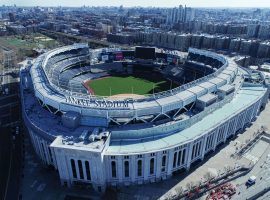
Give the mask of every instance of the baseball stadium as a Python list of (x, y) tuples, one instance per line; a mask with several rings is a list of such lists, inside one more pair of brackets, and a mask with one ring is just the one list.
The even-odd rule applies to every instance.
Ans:
[(42, 54), (30, 65), (21, 69), (21, 95), (23, 118), (36, 153), (44, 165), (51, 166), (57, 171), (62, 185), (69, 187), (77, 185), (93, 188), (100, 192), (104, 192), (107, 186), (115, 187), (151, 183), (170, 178), (175, 173), (181, 171), (188, 171), (194, 163), (202, 161), (207, 154), (215, 151), (218, 146), (226, 142), (243, 130), (254, 121), (266, 104), (269, 94), (269, 82), (261, 72), (240, 67), (234, 62), (233, 58), (210, 51), (191, 48), (186, 52), (143, 46), (126, 49), (114, 48), (91, 49), (85, 44), (75, 44), (55, 49)]

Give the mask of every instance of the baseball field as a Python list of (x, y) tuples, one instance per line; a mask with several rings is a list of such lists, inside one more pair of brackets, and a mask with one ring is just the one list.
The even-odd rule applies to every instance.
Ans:
[(132, 94), (145, 95), (150, 94), (170, 89), (171, 83), (170, 81), (162, 78), (153, 77), (148, 79), (140, 78), (132, 76), (127, 76), (123, 77), (119, 76), (108, 76), (110, 77), (106, 77), (94, 80), (89, 81), (88, 84), (89, 87), (94, 94), (100, 96), (110, 96), (122, 94)]

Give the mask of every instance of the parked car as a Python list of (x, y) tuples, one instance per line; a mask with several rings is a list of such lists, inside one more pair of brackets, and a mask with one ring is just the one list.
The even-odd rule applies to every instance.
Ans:
[(251, 186), (256, 183), (256, 176), (253, 176), (249, 177), (249, 178), (246, 183), (247, 186)]
[(16, 130), (16, 135), (20, 134), (19, 133), (19, 127), (17, 125)]

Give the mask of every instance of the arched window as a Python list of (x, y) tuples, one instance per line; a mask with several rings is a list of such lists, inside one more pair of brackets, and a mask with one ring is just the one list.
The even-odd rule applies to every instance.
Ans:
[(178, 153), (178, 157), (177, 164), (179, 166), (182, 164), (180, 163), (181, 161), (182, 150), (181, 149)]
[(164, 172), (166, 168), (166, 155), (163, 155), (162, 160), (162, 167), (161, 168), (162, 172)]
[(150, 161), (150, 175), (154, 174), (154, 158), (151, 158)]
[(183, 151), (182, 160), (182, 164), (186, 163), (185, 162), (186, 150), (185, 148)]
[(78, 165), (80, 177), (80, 179), (84, 179), (83, 169), (82, 162), (81, 160), (78, 160)]
[(112, 174), (112, 177), (115, 178), (116, 178), (116, 163), (117, 162), (113, 161), (111, 163), (111, 168), (112, 172), (111, 170)]
[(138, 160), (137, 165), (137, 175), (138, 177), (142, 176), (142, 160)]
[(166, 155), (163, 155), (162, 160), (162, 165), (163, 167), (166, 166)]
[(177, 152), (174, 153), (173, 164), (173, 168), (177, 167), (176, 166)]
[(74, 159), (71, 159), (71, 165), (73, 176), (73, 178), (77, 178), (77, 175), (75, 163)]
[(87, 180), (91, 180), (90, 166), (88, 161), (85, 161), (85, 166), (86, 172)]
[(129, 161), (125, 161), (124, 163), (125, 177), (129, 177)]

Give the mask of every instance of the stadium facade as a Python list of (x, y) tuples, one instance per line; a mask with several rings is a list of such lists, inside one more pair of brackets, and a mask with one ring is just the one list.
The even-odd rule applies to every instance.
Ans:
[[(191, 70), (183, 70), (179, 68), (177, 63), (181, 58), (178, 53), (164, 53), (151, 64), (147, 61), (133, 59), (130, 53), (120, 49), (104, 49), (92, 50), (82, 43), (59, 48), (39, 56), (32, 65), (21, 70), (21, 92), (22, 110), (24, 121), (29, 133), (35, 152), (45, 165), (50, 165), (57, 169), (62, 184), (68, 186), (76, 184), (92, 187), (99, 191), (104, 191), (108, 185), (116, 186), (141, 184), (163, 180), (171, 177), (174, 172), (182, 169), (189, 170), (193, 163), (202, 160), (208, 154), (244, 129), (248, 125), (254, 121), (269, 99), (269, 85), (268, 81), (261, 72), (248, 70), (240, 67), (231, 58), (208, 51), (190, 48), (183, 65)], [(176, 79), (184, 79), (182, 84), (178, 87), (164, 92), (156, 93), (137, 99), (130, 97), (117, 99), (109, 97), (100, 97), (90, 94), (82, 84), (87, 80), (107, 75), (103, 70), (93, 74), (93, 67), (99, 66), (99, 69), (106, 67), (106, 63), (109, 59), (115, 71), (125, 65), (129, 66), (141, 62), (145, 65), (160, 65), (162, 58), (162, 63), (166, 63), (165, 67), (159, 68), (164, 74)], [(198, 79), (191, 76), (192, 69), (201, 74)], [(91, 63), (99, 58), (103, 60), (98, 64)]]

